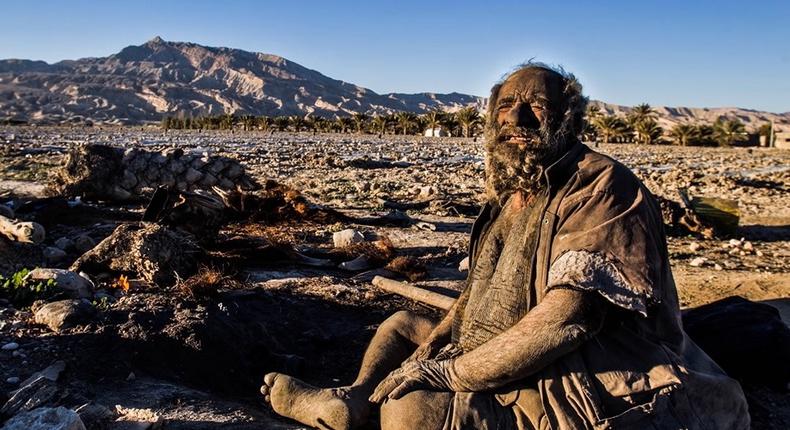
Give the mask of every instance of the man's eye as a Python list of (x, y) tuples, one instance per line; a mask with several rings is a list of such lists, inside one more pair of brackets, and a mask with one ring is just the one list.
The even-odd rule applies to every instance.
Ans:
[(545, 110), (545, 106), (543, 105), (538, 104), (534, 104), (530, 107), (534, 110), (541, 110), (541, 111)]
[(503, 111), (501, 110), (506, 110), (511, 108), (511, 104), (501, 104), (503, 105), (499, 105), (498, 110)]

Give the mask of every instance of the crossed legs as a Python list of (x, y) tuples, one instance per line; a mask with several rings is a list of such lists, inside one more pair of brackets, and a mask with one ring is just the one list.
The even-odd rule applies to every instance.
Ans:
[[(374, 405), (367, 400), (378, 384), (392, 371), (399, 367), (428, 336), (436, 325), (436, 321), (405, 311), (400, 311), (391, 316), (379, 326), (364, 355), (358, 376), (351, 386), (323, 389), (312, 386), (295, 378), (279, 373), (270, 373), (265, 376), (261, 392), (266, 400), (278, 414), (320, 429), (351, 429), (365, 423)], [(409, 394), (400, 399), (388, 401), (381, 407), (381, 425), (384, 430), (427, 428), (441, 428), (444, 421), (444, 414), (453, 394), (418, 391)]]

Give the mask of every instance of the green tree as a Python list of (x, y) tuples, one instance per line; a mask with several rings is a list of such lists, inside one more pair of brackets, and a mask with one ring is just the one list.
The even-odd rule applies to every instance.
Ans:
[(615, 115), (603, 115), (596, 118), (593, 122), (593, 126), (595, 126), (599, 135), (603, 138), (604, 143), (610, 143), (613, 139), (622, 137), (627, 132), (627, 126), (622, 119)]
[(307, 125), (303, 117), (297, 115), (293, 115), (288, 117), (289, 127), (295, 132), (300, 132), (306, 129)]
[(445, 112), (438, 109), (434, 109), (427, 112), (421, 116), (422, 120), (425, 125), (425, 130), (437, 130), (441, 126), (445, 116), (446, 116)]
[(402, 111), (404, 112), (398, 112), (395, 116), (397, 125), (403, 135), (410, 134), (417, 123), (417, 118), (415, 114), (408, 112)]
[(654, 144), (659, 142), (663, 133), (663, 130), (654, 119), (646, 119), (635, 124), (634, 129), (637, 142), (645, 144)]
[(477, 130), (482, 124), (480, 113), (476, 108), (470, 106), (460, 109), (455, 115), (464, 137), (470, 137), (475, 134)]
[(384, 133), (385, 134), (389, 126), (390, 122), (388, 117), (384, 115), (375, 115), (372, 120), (372, 127), (374, 132), (378, 133), (380, 138)]
[(273, 119), (273, 124), (276, 129), (281, 132), (287, 130), (290, 124), (290, 119), (286, 116), (278, 116)]
[(682, 123), (681, 124), (677, 124), (670, 130), (669, 135), (675, 143), (681, 146), (688, 146), (696, 142), (696, 141), (699, 136), (699, 129), (695, 125)]
[(335, 121), (335, 128), (341, 133), (347, 133), (349, 129), (353, 126), (353, 120), (348, 117), (338, 117)]
[(352, 116), (352, 120), (354, 124), (354, 129), (356, 133), (361, 134), (366, 130), (367, 124), (369, 120), (369, 116), (364, 113), (354, 113)]
[(644, 121), (657, 120), (657, 114), (648, 103), (644, 103), (634, 107), (627, 117), (628, 121), (633, 128), (636, 128), (637, 124)]
[(734, 143), (747, 140), (748, 136), (744, 125), (741, 121), (736, 119), (730, 120), (720, 118), (713, 124), (713, 138), (720, 146), (729, 147)]

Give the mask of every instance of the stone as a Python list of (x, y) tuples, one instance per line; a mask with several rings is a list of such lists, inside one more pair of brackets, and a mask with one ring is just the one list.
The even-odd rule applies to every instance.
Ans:
[(26, 280), (44, 282), (48, 280), (54, 280), (58, 288), (69, 292), (70, 296), (74, 298), (88, 298), (92, 297), (94, 286), (90, 279), (77, 273), (64, 269), (42, 268), (36, 268), (25, 277)]
[(693, 242), (689, 244), (689, 247), (690, 251), (695, 252), (699, 251), (702, 247), (698, 242)]
[(62, 300), (49, 303), (36, 310), (34, 314), (34, 320), (36, 323), (46, 325), (53, 331), (57, 332), (83, 324), (91, 320), (95, 313), (93, 306), (86, 300)]
[(74, 240), (74, 246), (77, 251), (81, 253), (85, 253), (95, 247), (96, 243), (90, 236), (83, 234), (84, 235), (77, 236)]
[(363, 234), (357, 230), (353, 229), (346, 229), (333, 233), (333, 239), (334, 247), (339, 248), (348, 246), (356, 243), (360, 243), (366, 240)]
[(184, 180), (189, 183), (194, 183), (201, 179), (202, 175), (202, 173), (194, 168), (190, 167), (184, 174)]
[(66, 365), (64, 361), (58, 360), (51, 365), (44, 369), (40, 371), (35, 373), (21, 383), (22, 386), (26, 386), (28, 385), (40, 377), (43, 377), (53, 382), (55, 382), (59, 379), (60, 375), (65, 369)]
[(128, 274), (131, 279), (138, 279), (164, 287), (171, 287), (178, 277), (185, 280), (194, 272), (198, 264), (206, 255), (197, 244), (193, 236), (156, 223), (142, 222), (122, 224), (110, 235), (92, 249), (81, 256), (69, 269), (75, 272), (86, 271), (91, 274), (102, 271)]
[(107, 428), (107, 426), (102, 424), (115, 418), (115, 413), (105, 406), (104, 405), (90, 402), (80, 406), (75, 410), (87, 428)]
[(9, 207), (3, 204), (0, 204), (0, 216), (7, 217), (5, 218), (13, 219), (15, 216), (14, 211)]
[(742, 248), (746, 251), (752, 251), (754, 248), (752, 243), (748, 241), (746, 241), (745, 243), (744, 241)]
[(19, 348), (19, 344), (15, 342), (11, 342), (4, 344), (0, 349), (1, 349), (5, 351), (13, 351)]
[(73, 247), (74, 243), (73, 241), (65, 237), (61, 237), (55, 241), (55, 246), (60, 249), (64, 251), (67, 251)]
[(6, 379), (6, 383), (13, 385), (19, 384), (20, 378), (18, 377), (12, 376), (14, 377), (9, 377)]
[(26, 412), (21, 413), (8, 420), (2, 428), (2, 430), (86, 430), (85, 426), (77, 413), (69, 409), (62, 407), (50, 408), (52, 407), (42, 407)]
[(338, 267), (345, 270), (352, 271), (359, 271), (368, 269), (372, 267), (369, 259), (365, 256), (360, 256), (352, 260), (340, 263)]
[(43, 255), (46, 261), (51, 264), (59, 262), (63, 260), (67, 255), (67, 253), (61, 249), (56, 247), (46, 247), (43, 251)]
[(740, 240), (736, 239), (730, 239), (728, 243), (729, 245), (733, 247), (737, 247), (741, 246), (742, 242)]
[(458, 270), (461, 272), (465, 272), (469, 270), (469, 257), (467, 256), (459, 263)]
[(12, 393), (10, 398), (0, 409), (0, 413), (7, 416), (16, 414), (23, 411), (29, 411), (50, 402), (58, 393), (58, 387), (54, 382), (42, 376), (34, 380), (27, 384), (22, 384), (21, 388)]
[(706, 261), (707, 260), (703, 257), (696, 257), (690, 261), (689, 265), (693, 267), (701, 267)]

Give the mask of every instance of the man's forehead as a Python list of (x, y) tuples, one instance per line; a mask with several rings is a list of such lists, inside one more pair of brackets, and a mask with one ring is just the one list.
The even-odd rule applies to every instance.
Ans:
[(560, 87), (563, 78), (555, 72), (541, 68), (537, 68), (533, 67), (519, 70), (510, 75), (503, 83), (500, 89), (500, 95), (505, 96), (509, 96), (515, 93), (522, 93), (552, 95), (556, 94)]

